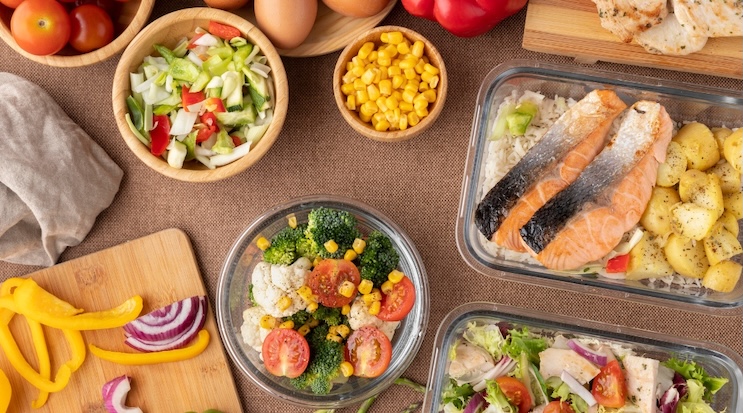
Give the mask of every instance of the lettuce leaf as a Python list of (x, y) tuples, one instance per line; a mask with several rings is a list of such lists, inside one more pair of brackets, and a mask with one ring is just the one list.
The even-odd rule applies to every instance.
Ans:
[(728, 381), (728, 379), (720, 377), (712, 377), (708, 375), (704, 369), (693, 361), (689, 360), (684, 360), (684, 361), (674, 358), (672, 358), (662, 363), (665, 366), (677, 372), (688, 381), (691, 380), (698, 380), (706, 390), (704, 393), (704, 398), (706, 401), (710, 401), (712, 396), (724, 386)]

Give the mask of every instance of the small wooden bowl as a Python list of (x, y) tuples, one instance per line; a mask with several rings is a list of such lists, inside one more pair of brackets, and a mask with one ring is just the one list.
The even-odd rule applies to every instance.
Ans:
[(23, 50), (15, 41), (10, 30), (10, 22), (13, 10), (0, 4), (0, 37), (12, 48), (25, 57), (39, 63), (57, 67), (77, 67), (91, 65), (105, 60), (121, 52), (144, 26), (149, 18), (153, 8), (155, 0), (131, 0), (126, 2), (116, 2), (121, 8), (117, 14), (111, 16), (114, 23), (114, 30), (117, 35), (111, 43), (99, 49), (86, 53), (78, 52), (68, 45), (57, 54), (45, 56), (34, 55)]
[[(227, 178), (245, 170), (262, 158), (276, 140), (282, 128), (288, 108), (288, 86), (285, 69), (278, 53), (266, 36), (256, 27), (247, 21), (227, 11), (209, 8), (190, 8), (173, 12), (156, 20), (143, 29), (125, 50), (115, 72), (112, 91), (113, 111), (120, 132), (131, 151), (149, 167), (162, 174), (178, 180), (190, 182), (210, 182)], [(210, 21), (215, 21), (235, 27), (252, 43), (258, 45), (261, 51), (267, 58), (274, 84), (274, 93), (273, 118), (268, 129), (263, 137), (247, 155), (229, 164), (211, 169), (196, 161), (185, 162), (182, 169), (171, 168), (163, 158), (152, 155), (148, 147), (142, 144), (131, 131), (124, 117), (128, 111), (126, 99), (130, 94), (130, 72), (136, 72), (146, 56), (156, 54), (153, 48), (153, 44), (160, 44), (173, 49), (181, 38), (192, 36), (196, 27), (207, 28)]]
[[(371, 30), (353, 40), (341, 53), (334, 70), (333, 79), (333, 90), (336, 103), (343, 117), (353, 129), (364, 136), (377, 141), (386, 142), (396, 142), (408, 140), (420, 134), (431, 127), (441, 112), (445, 103), (448, 84), (447, 73), (443, 59), (436, 48), (425, 38), (418, 33), (407, 28), (396, 26), (382, 26)], [(381, 33), (399, 31), (412, 43), (419, 40), (425, 44), (424, 55), (428, 57), (431, 64), (440, 70), (439, 83), (436, 88), (437, 96), (436, 100), (428, 107), (429, 115), (423, 118), (420, 123), (403, 131), (392, 131), (380, 132), (375, 130), (370, 123), (362, 122), (357, 112), (349, 110), (346, 106), (346, 97), (341, 90), (343, 76), (347, 72), (346, 65), (356, 55), (365, 42), (375, 42), (375, 49), (381, 45)]]

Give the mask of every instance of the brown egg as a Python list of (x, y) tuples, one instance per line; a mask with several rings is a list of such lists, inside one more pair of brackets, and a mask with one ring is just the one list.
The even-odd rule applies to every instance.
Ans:
[(250, 0), (203, 0), (209, 7), (226, 10), (234, 10), (239, 8), (247, 4)]
[(336, 12), (346, 16), (355, 17), (369, 17), (377, 14), (383, 10), (388, 4), (390, 0), (322, 0), (328, 7)]
[(314, 24), (317, 13), (318, 0), (254, 0), (254, 11), (258, 26), (277, 48), (284, 49), (291, 49), (300, 45), (308, 36)]

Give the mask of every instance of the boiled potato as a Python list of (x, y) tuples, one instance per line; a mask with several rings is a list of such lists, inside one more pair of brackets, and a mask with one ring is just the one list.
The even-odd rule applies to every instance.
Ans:
[(657, 185), (664, 187), (670, 187), (675, 185), (678, 183), (682, 173), (687, 170), (687, 159), (680, 144), (673, 141), (668, 144), (665, 162), (659, 165), (656, 180)]
[(717, 223), (708, 236), (704, 238), (703, 243), (706, 254), (710, 264), (714, 265), (743, 252), (743, 248), (738, 238), (725, 228), (722, 223)]
[(720, 152), (713, 134), (707, 126), (697, 122), (684, 125), (672, 140), (680, 144), (688, 162), (688, 168), (695, 169), (703, 171), (715, 165), (720, 160)]
[(730, 292), (734, 290), (740, 278), (743, 266), (735, 262), (729, 261), (724, 261), (710, 267), (705, 273), (702, 281), (702, 285), (707, 288), (720, 292)]
[(695, 278), (702, 278), (709, 267), (709, 262), (704, 250), (703, 244), (686, 237), (676, 234), (671, 234), (668, 239), (663, 249), (668, 262), (676, 272), (682, 275)]
[(732, 130), (728, 128), (720, 127), (714, 127), (716, 128), (711, 128), (711, 130), (715, 139), (718, 144), (718, 147), (722, 156), (723, 154), (723, 146), (725, 138), (731, 134)]
[(720, 179), (714, 174), (708, 174), (694, 169), (690, 169), (683, 173), (679, 182), (679, 191), (680, 199), (684, 202), (689, 202), (708, 209), (714, 210), (717, 214), (717, 218), (724, 212), (724, 205), (723, 194), (720, 185)]
[(648, 278), (668, 276), (673, 274), (674, 270), (668, 262), (659, 243), (660, 238), (653, 235), (649, 232), (644, 232), (642, 238), (629, 252), (630, 257), (626, 273), (626, 279), (631, 280), (638, 280)]
[(743, 193), (739, 192), (735, 192), (735, 193), (724, 195), (723, 199), (724, 205), (725, 210), (729, 211), (737, 220), (743, 219)]
[(729, 211), (725, 211), (719, 219), (718, 217), (718, 223), (722, 224), (723, 227), (737, 237), (739, 233), (739, 225), (738, 221), (733, 214)]
[(677, 191), (671, 188), (658, 187), (654, 187), (651, 197), (645, 210), (640, 220), (642, 226), (653, 234), (664, 236), (672, 231), (670, 219), (670, 208), (681, 201)]
[(723, 147), (723, 151), (725, 159), (739, 172), (743, 172), (743, 128), (739, 128), (726, 138)]
[(702, 240), (710, 231), (716, 222), (718, 217), (717, 212), (692, 203), (680, 203), (671, 208), (671, 226), (674, 233), (696, 240)]
[(741, 189), (741, 173), (734, 168), (731, 164), (725, 161), (722, 161), (707, 171), (708, 173), (712, 173), (719, 177), (720, 181), (720, 187), (723, 194), (727, 194), (740, 191)]

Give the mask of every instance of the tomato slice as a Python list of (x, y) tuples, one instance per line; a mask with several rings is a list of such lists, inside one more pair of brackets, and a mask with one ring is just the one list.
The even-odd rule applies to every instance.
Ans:
[(357, 287), (360, 282), (360, 274), (356, 266), (349, 260), (323, 259), (318, 264), (308, 276), (306, 284), (310, 287), (313, 293), (318, 296), (318, 302), (326, 307), (337, 308), (351, 303), (357, 294), (356, 287), (349, 298), (339, 293), (339, 288), (346, 280), (350, 281)]
[(308, 366), (310, 353), (309, 345), (304, 337), (293, 329), (279, 328), (271, 331), (264, 341), (262, 348), (262, 355), (266, 369), (272, 374), (276, 376), (285, 376), (289, 378), (295, 378), (301, 375)]
[(384, 333), (376, 327), (370, 326), (365, 326), (354, 331), (349, 337), (346, 344), (346, 358), (354, 367), (354, 375), (360, 377), (372, 378), (380, 376), (387, 368), (391, 360), (392, 348), (390, 341)]
[(203, 91), (191, 93), (187, 85), (182, 85), (182, 104), (185, 111), (188, 112), (188, 106), (201, 102), (205, 100), (205, 95)]
[(380, 319), (386, 321), (401, 321), (411, 311), (416, 299), (415, 288), (413, 284), (405, 275), (400, 282), (395, 284), (391, 292), (383, 297), (380, 311), (377, 316)]
[(617, 273), (626, 272), (629, 262), (629, 258), (630, 260), (629, 254), (620, 255), (615, 257), (608, 260), (606, 269), (607, 273)]
[(543, 411), (543, 413), (574, 413), (574, 411), (568, 403), (560, 401), (553, 401), (548, 404)]
[(506, 376), (496, 378), (496, 381), (503, 392), (511, 404), (515, 406), (519, 409), (519, 413), (528, 413), (532, 406), (532, 401), (528, 390), (524, 384), (519, 380), (515, 378)]
[(217, 36), (223, 39), (229, 40), (235, 37), (240, 37), (241, 35), (240, 31), (236, 28), (231, 26), (222, 24), (214, 21), (210, 21), (208, 28), (208, 30), (212, 35)]
[(625, 377), (617, 360), (613, 360), (602, 367), (598, 375), (593, 379), (591, 393), (599, 404), (606, 407), (616, 408), (620, 408), (624, 406), (626, 402), (627, 392)]

